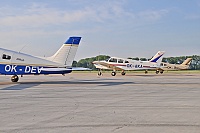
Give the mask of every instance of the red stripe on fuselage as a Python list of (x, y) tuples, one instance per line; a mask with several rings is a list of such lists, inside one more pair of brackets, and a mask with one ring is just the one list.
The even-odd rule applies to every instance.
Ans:
[(119, 64), (109, 64), (107, 65), (114, 66), (125, 66), (127, 65)]
[(147, 66), (143, 66), (143, 67), (148, 68), (157, 68), (155, 67)]

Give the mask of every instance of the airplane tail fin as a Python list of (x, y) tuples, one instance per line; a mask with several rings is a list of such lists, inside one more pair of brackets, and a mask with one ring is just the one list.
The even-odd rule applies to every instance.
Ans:
[(73, 61), (78, 47), (81, 39), (81, 37), (69, 37), (69, 38), (61, 47), (54, 55), (50, 57), (50, 60), (57, 63), (67, 66), (72, 66), (72, 63)]
[(180, 65), (190, 65), (191, 61), (192, 61), (192, 58), (188, 58)]
[(149, 62), (153, 62), (159, 64), (161, 63), (163, 56), (165, 52), (163, 51), (158, 51), (154, 57), (150, 60), (149, 61)]

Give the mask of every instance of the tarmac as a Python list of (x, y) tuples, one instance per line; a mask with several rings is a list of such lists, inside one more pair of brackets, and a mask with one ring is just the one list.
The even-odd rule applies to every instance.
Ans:
[(146, 74), (129, 73), (123, 77), (119, 74), (113, 78), (108, 72), (102, 76), (97, 76), (97, 73), (72, 73), (65, 76), (59, 75), (43, 76), (45, 75), (35, 76), (28, 76), (20, 77), (20, 81), (17, 83), (12, 83), (10, 80), (10, 76), (0, 76), (0, 133), (200, 133), (200, 74), (166, 74)]

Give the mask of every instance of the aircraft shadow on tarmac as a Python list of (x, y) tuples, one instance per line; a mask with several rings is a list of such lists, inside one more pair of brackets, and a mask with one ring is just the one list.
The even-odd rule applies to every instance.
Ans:
[[(14, 83), (10, 82), (8, 82), (0, 83), (0, 85), (11, 85), (13, 86), (4, 87), (0, 89), (1, 90), (22, 90), (34, 87), (41, 85), (65, 85), (80, 86), (84, 85), (88, 86), (92, 85), (101, 86), (113, 86), (129, 84), (130, 85), (142, 84), (151, 85), (160, 85), (158, 84), (164, 85), (162, 84), (169, 85), (200, 85), (200, 82), (196, 81), (192, 82), (181, 82), (181, 80), (180, 78), (180, 82), (172, 81), (161, 81), (163, 82), (152, 81), (148, 82), (144, 81), (134, 82), (128, 81), (124, 81), (120, 79), (108, 79), (101, 78), (97, 79), (82, 79), (84, 80), (76, 79), (71, 79), (67, 81), (34, 81), (30, 82), (32, 81), (25, 82), (27, 81)], [(70, 86), (65, 86), (68, 87)]]
[(63, 84), (72, 85), (80, 85), (78, 86), (85, 85), (89, 85), (106, 86), (111, 86), (127, 84), (132, 84), (135, 82), (131, 82), (115, 81), (109, 81), (101, 80), (103, 81), (99, 80), (75, 80), (73, 81), (50, 81), (38, 82), (32, 81), (34, 82), (19, 82), (15, 84), (11, 83), (9, 84), (8, 82), (8, 85), (14, 85), (12, 86), (7, 87), (0, 89), (1, 90), (22, 90), (34, 87), (40, 85), (65, 85)]

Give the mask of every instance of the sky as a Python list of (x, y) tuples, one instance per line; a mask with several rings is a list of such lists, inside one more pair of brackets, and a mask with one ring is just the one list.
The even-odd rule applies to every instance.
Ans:
[(0, 47), (12, 50), (39, 56), (50, 56), (54, 54), (68, 38), (70, 36), (81, 36), (82, 39), (75, 58), (76, 61), (85, 58), (93, 57), (99, 55), (99, 54), (125, 58), (130, 57), (141, 57), (150, 58), (158, 51), (165, 51), (165, 57), (193, 55), (200, 55), (200, 0), (57, 0), (5, 0), (7, 1), (0, 0)]

